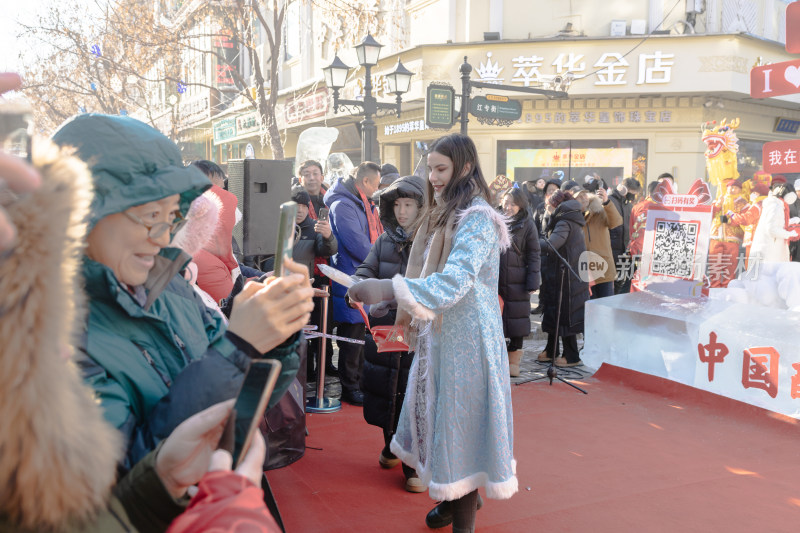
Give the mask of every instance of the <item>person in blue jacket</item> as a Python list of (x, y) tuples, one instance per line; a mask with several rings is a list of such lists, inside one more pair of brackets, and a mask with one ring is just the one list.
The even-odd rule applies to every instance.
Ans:
[[(380, 184), (380, 166), (372, 162), (364, 162), (357, 166), (354, 177), (338, 178), (324, 196), (324, 201), (330, 210), (329, 216), (333, 233), (338, 243), (338, 251), (332, 258), (332, 266), (348, 275), (353, 275), (366, 258), (373, 244), (383, 232), (378, 211), (371, 199)], [(339, 350), (338, 369), (342, 390), (342, 400), (355, 405), (363, 405), (363, 394), (359, 387), (364, 358), (363, 345), (337, 340)], [(358, 311), (347, 306), (344, 299), (347, 288), (334, 282), (332, 286), (333, 311), (338, 336), (362, 340), (365, 335), (365, 325)]]

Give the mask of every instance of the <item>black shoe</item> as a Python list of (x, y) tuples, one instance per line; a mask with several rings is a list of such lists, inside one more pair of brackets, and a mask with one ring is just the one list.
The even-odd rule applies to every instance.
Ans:
[[(451, 524), (453, 520), (453, 516), (451, 506), (449, 501), (442, 501), (428, 513), (425, 520), (427, 527), (434, 529), (442, 528)], [(483, 505), (483, 501), (479, 493), (478, 495), (477, 502), (477, 510), (481, 509)]]
[(335, 366), (328, 364), (326, 364), (326, 370), (325, 372), (326, 376), (337, 377), (338, 377), (338, 370)]
[(364, 401), (364, 393), (357, 389), (351, 390), (344, 389), (342, 391), (341, 400), (352, 405), (357, 406), (362, 406)]
[(535, 315), (542, 314), (543, 310), (543, 306), (540, 304), (536, 306), (538, 307), (533, 308), (530, 312), (531, 315)]

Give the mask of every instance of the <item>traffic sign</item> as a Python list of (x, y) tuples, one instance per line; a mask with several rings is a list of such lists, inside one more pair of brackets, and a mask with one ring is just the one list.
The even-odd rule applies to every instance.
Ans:
[(425, 116), (427, 125), (432, 128), (440, 128), (447, 129), (451, 128), (455, 121), (455, 91), (453, 87), (448, 85), (430, 83), (427, 88), (426, 97)]
[(768, 173), (793, 173), (800, 172), (800, 140), (794, 140), (769, 142), (764, 144), (762, 156), (764, 171)]
[(470, 111), (473, 116), (485, 118), (516, 121), (521, 117), (522, 109), (521, 105), (519, 101), (511, 100), (506, 96), (488, 95), (486, 96), (476, 96), (471, 99)]
[(800, 2), (793, 2), (786, 7), (786, 33), (786, 52), (797, 54), (800, 53)]
[(800, 93), (800, 59), (755, 67), (751, 69), (750, 76), (750, 95), (754, 98), (765, 98)]

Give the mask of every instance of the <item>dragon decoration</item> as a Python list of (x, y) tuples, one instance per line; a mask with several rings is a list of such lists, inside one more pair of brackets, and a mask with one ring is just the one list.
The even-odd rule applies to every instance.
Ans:
[(726, 189), (724, 185), (725, 181), (738, 179), (739, 175), (737, 162), (738, 140), (735, 131), (740, 126), (740, 121), (737, 117), (729, 123), (724, 118), (718, 126), (716, 121), (706, 122), (701, 127), (702, 135), (701, 139), (706, 144), (707, 148), (704, 154), (706, 158), (706, 166), (710, 183), (717, 188), (717, 199), (724, 195)]

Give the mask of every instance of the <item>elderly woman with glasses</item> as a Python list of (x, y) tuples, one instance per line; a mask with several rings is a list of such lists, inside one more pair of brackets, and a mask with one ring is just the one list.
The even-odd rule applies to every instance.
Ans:
[(108, 421), (120, 430), (128, 445), (124, 467), (132, 466), (189, 416), (236, 394), (252, 358), (272, 357), (282, 361), (282, 374), (269, 405), (274, 405), (290, 384), (299, 367), (298, 332), (307, 321), (314, 304), (306, 267), (288, 261), (292, 275), (247, 285), (235, 300), (227, 330), (220, 316), (206, 308), (181, 273), (190, 258), (179, 249), (170, 246), (171, 238), (182, 224), (190, 203), (212, 184), (195, 167), (183, 167), (179, 147), (156, 130), (132, 118), (89, 114), (75, 117), (61, 126), (52, 139), (59, 145), (75, 147), (76, 155), (88, 164), (95, 190), (88, 221), (89, 233), (82, 267), (89, 307), (84, 333), (78, 341), (80, 352), (78, 360), (86, 382), (92, 387)]

